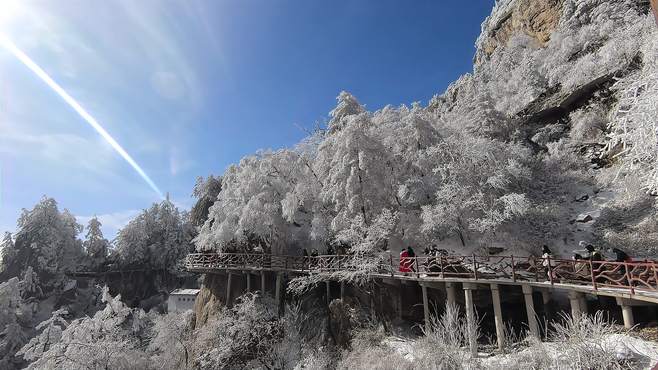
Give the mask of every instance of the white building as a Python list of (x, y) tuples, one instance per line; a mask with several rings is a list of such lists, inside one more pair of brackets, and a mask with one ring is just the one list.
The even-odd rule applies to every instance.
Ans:
[(168, 300), (167, 308), (169, 313), (176, 312), (182, 312), (193, 309), (194, 307), (196, 297), (200, 289), (176, 289), (170, 293)]

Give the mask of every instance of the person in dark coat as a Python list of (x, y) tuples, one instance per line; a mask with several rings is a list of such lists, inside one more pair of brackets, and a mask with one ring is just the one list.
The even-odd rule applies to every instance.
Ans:
[(622, 250), (618, 248), (613, 248), (612, 251), (615, 255), (615, 262), (632, 262), (631, 258), (627, 253)]
[(409, 269), (413, 272), (415, 272), (415, 268), (414, 264), (416, 255), (415, 256), (415, 252), (411, 246), (410, 246), (408, 247), (407, 248), (407, 252), (409, 259), (408, 258), (409, 264)]

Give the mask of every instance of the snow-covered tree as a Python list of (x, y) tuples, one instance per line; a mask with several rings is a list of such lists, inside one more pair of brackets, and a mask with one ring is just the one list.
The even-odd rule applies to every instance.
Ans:
[(121, 302), (120, 296), (112, 297), (106, 287), (103, 294), (103, 301), (107, 306), (92, 317), (79, 318), (67, 323), (61, 316), (67, 314), (61, 310), (54, 312), (52, 317), (37, 326), (43, 330), (40, 335), (34, 338), (17, 353), (30, 362), (28, 369), (42, 369), (46, 368), (55, 370), (148, 368), (148, 357), (143, 350), (148, 341), (148, 331), (153, 323), (141, 309), (131, 309)]
[(201, 226), (207, 220), (209, 209), (215, 202), (222, 188), (222, 178), (210, 175), (206, 178), (198, 177), (193, 190), (193, 195), (197, 200), (190, 212), (191, 223), (196, 226)]
[(171, 202), (166, 200), (158, 204), (154, 204), (130, 221), (119, 233), (115, 242), (116, 246), (115, 254), (121, 266), (137, 266), (155, 269), (164, 269), (174, 273), (180, 272), (180, 263), (191, 249), (191, 241), (193, 237), (193, 230), (188, 221), (187, 214), (179, 211)]
[(23, 210), (18, 222), (18, 230), (15, 234), (13, 247), (5, 253), (2, 261), (3, 267), (1, 277), (6, 278), (14, 276), (21, 276), (29, 266), (33, 268), (44, 288), (51, 289), (60, 284), (64, 279), (64, 273), (68, 271), (75, 271), (84, 254), (81, 241), (77, 237), (83, 227), (77, 223), (74, 216), (67, 210), (60, 212), (54, 199), (45, 197), (31, 210)]
[(90, 219), (87, 228), (87, 233), (83, 242), (83, 246), (90, 261), (92, 269), (98, 269), (103, 266), (106, 262), (110, 248), (110, 244), (108, 240), (104, 238), (101, 228), (102, 225), (96, 217)]

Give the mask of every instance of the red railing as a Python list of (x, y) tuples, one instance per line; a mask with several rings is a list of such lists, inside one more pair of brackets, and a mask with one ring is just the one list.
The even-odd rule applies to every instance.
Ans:
[(307, 272), (312, 273), (346, 271), (355, 271), (362, 268), (367, 263), (369, 272), (376, 273), (422, 277), (453, 278), (480, 280), (502, 280), (576, 284), (591, 286), (596, 290), (600, 288), (620, 288), (629, 289), (632, 295), (637, 290), (658, 291), (658, 270), (655, 262), (618, 262), (579, 260), (510, 256), (500, 256), (454, 255), (409, 257), (403, 263), (410, 271), (400, 273), (400, 259), (391, 255), (377, 259), (359, 260), (350, 255), (333, 255), (308, 257), (261, 254), (207, 253), (197, 253), (186, 256), (186, 268), (191, 271), (206, 272), (231, 269), (246, 270), (269, 270)]

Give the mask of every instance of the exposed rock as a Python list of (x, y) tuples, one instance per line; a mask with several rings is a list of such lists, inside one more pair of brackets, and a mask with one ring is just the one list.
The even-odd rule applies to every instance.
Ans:
[(585, 223), (586, 223), (593, 220), (592, 216), (588, 214), (584, 214), (584, 213), (578, 215), (575, 220), (576, 222)]
[(589, 199), (589, 195), (587, 194), (582, 194), (578, 196), (575, 199), (576, 202), (583, 202)]
[(196, 299), (194, 308), (195, 318), (195, 322), (194, 324), (195, 328), (199, 328), (205, 324), (211, 316), (215, 315), (221, 308), (223, 304), (219, 298), (221, 294), (220, 292), (225, 286), (221, 281), (219, 275), (206, 274), (204, 277), (204, 281)]
[(341, 347), (345, 347), (349, 344), (351, 327), (351, 316), (350, 312), (352, 308), (342, 300), (336, 299), (331, 301), (329, 307), (329, 327), (337, 345)]
[[(478, 51), (476, 55), (476, 64), (480, 64), (483, 60), (487, 58), (500, 46), (505, 46), (507, 42), (512, 36), (518, 32), (522, 32), (534, 39), (538, 45), (543, 46), (550, 40), (551, 34), (558, 24), (562, 13), (563, 0), (545, 0), (541, 1), (527, 0), (510, 1), (505, 5), (499, 5), (507, 8), (496, 18), (490, 17), (485, 23), (482, 36), (478, 41)], [(488, 28), (488, 33), (483, 32)]]

